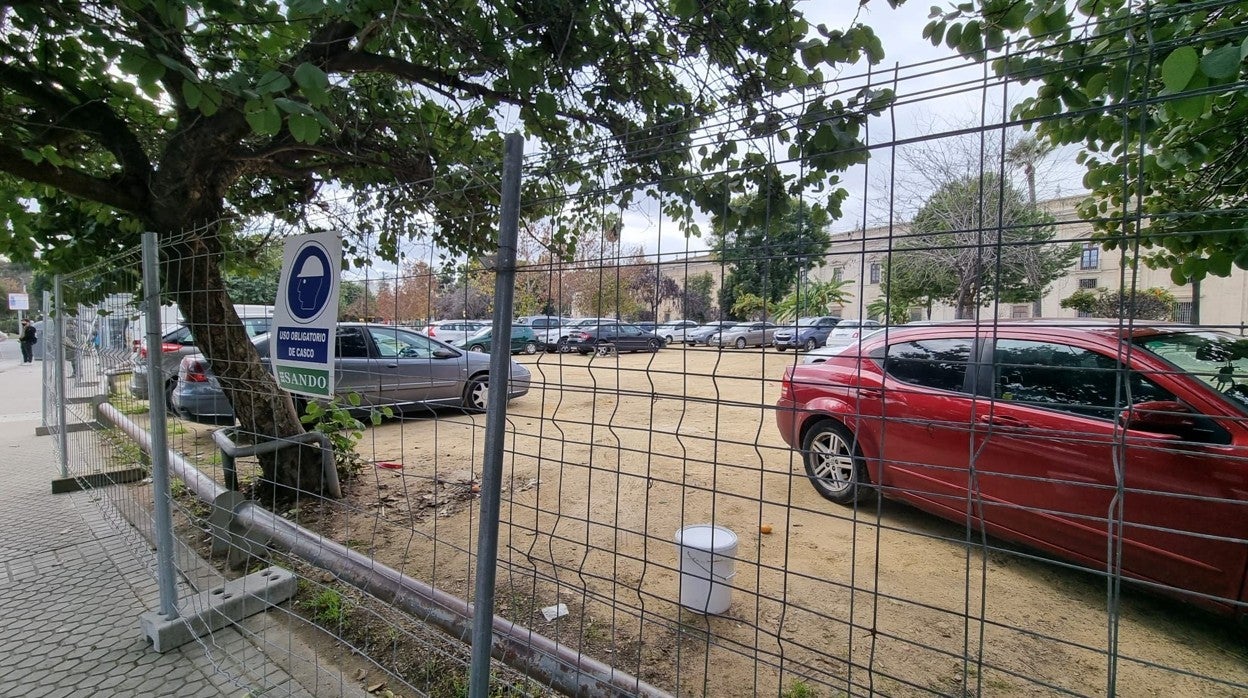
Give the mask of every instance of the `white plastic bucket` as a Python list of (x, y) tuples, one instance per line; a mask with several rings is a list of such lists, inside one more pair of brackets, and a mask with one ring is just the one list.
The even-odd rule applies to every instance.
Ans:
[(735, 557), (738, 546), (738, 537), (732, 530), (723, 527), (702, 524), (683, 527), (675, 533), (675, 542), (680, 551), (680, 605), (696, 612), (707, 614), (721, 614), (727, 611), (731, 603), (731, 581), (735, 574)]

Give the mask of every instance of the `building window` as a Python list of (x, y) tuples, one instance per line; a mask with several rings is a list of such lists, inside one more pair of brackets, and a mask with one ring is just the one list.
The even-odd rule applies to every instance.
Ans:
[(924, 307), (911, 307), (909, 310), (908, 320), (912, 322), (921, 321), (925, 319)]
[(1085, 243), (1081, 254), (1080, 265), (1080, 270), (1099, 269), (1099, 247), (1093, 243)]
[(843, 279), (843, 273), (844, 271), (842, 267), (836, 267), (833, 271), (833, 275), (832, 280), (835, 282), (841, 282)]
[(1097, 288), (1097, 279), (1093, 277), (1086, 278), (1080, 278), (1078, 281), (1078, 285), (1079, 289), (1084, 289), (1091, 290)]
[(874, 284), (880, 283), (881, 279), (881, 265), (877, 261), (870, 264), (869, 273), (869, 283)]
[(1190, 323), (1192, 314), (1192, 302), (1188, 301), (1184, 302), (1176, 302), (1174, 309), (1174, 321), (1181, 323)]
[(1092, 317), (1092, 312), (1084, 310), (1079, 310), (1077, 313), (1077, 317), (1082, 318), (1088, 318)]
[(1011, 319), (1023, 319), (1029, 317), (1028, 310), (1029, 312), (1029, 306), (1025, 305), (1013, 305), (1011, 308)]

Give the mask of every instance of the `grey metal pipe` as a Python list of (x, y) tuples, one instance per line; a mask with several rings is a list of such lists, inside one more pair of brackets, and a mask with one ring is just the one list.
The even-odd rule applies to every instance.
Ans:
[[(415, 579), (276, 515), (248, 500), (235, 507), (235, 520), (253, 537), (266, 537), (272, 546), (290, 553), (436, 626), (462, 642), (471, 639), (475, 607), (468, 602)], [(669, 694), (627, 673), (582, 654), (578, 651), (498, 616), (493, 616), (491, 649), (493, 656), (541, 682), (569, 695), (584, 696), (642, 696), (658, 698), (671, 698)], [(200, 499), (211, 504), (228, 491), (172, 450), (168, 459), (171, 472), (179, 476)], [(110, 404), (101, 404), (98, 408), (100, 419), (124, 432), (150, 455), (152, 440), (147, 432)]]
[(500, 224), (496, 270), (495, 303), (492, 332), (494, 349), (491, 353), (489, 379), (495, 386), (488, 394), (481, 490), (474, 601), (484, 612), (474, 620), (471, 640), (472, 652), (469, 679), (469, 698), (487, 698), (489, 694), (490, 664), (493, 632), (489, 617), (499, 620), (493, 614), (497, 564), (497, 552), (508, 395), (510, 353), (500, 347), (508, 346), (511, 335), (518, 233), (520, 182), (524, 140), (517, 132), (506, 135), (500, 208)]
[(233, 490), (237, 489), (236, 473), (234, 463), (238, 457), (254, 455), (276, 451), (286, 447), (316, 442), (321, 447), (323, 477), (330, 495), (339, 500), (342, 496), (341, 488), (335, 463), (332, 444), (328, 436), (322, 432), (313, 430), (295, 436), (271, 440), (248, 446), (239, 446), (233, 440), (232, 436), (237, 430), (234, 426), (212, 432), (212, 438), (223, 454), (223, 469), (226, 479), (226, 488)]
[[(147, 381), (152, 447), (151, 453), (154, 509), (154, 525), (157, 541), (157, 567), (161, 612), (168, 620), (178, 617), (176, 581), (174, 576), (173, 535), (166, 424), (167, 413), (165, 381), (161, 352), (162, 326), (160, 315), (160, 290), (159, 251), (156, 233), (147, 232), (142, 235), (142, 264), (147, 330), (148, 363)], [(63, 363), (58, 355), (58, 375), (63, 375)]]
[[(68, 456), (67, 391), (63, 357), (64, 348), (64, 303), (62, 289), (62, 278), (59, 274), (54, 277), (55, 314), (45, 313), (44, 329), (46, 333), (48, 320), (52, 321), (55, 330), (52, 334), (51, 341), (44, 340), (42, 355), (45, 375), (48, 369), (49, 358), (54, 358), (52, 369), (56, 399), (58, 426), (58, 439), (60, 466), (60, 475), (62, 479), (68, 478)], [(55, 347), (55, 352), (49, 353), (49, 347)]]

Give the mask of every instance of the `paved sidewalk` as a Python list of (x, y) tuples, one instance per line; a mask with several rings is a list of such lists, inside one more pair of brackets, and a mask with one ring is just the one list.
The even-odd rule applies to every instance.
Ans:
[[(0, 341), (0, 475), (0, 652), (0, 696), (159, 696), (202, 697), (260, 695), (335, 695), (354, 693), (356, 687), (314, 676), (310, 692), (254, 646), (272, 632), (272, 621), (259, 621), (261, 630), (246, 622), (247, 636), (232, 628), (215, 632), (211, 637), (163, 654), (153, 651), (139, 629), (140, 614), (159, 607), (152, 553), (95, 492), (51, 495), (51, 481), (59, 475), (54, 436), (34, 436), (41, 419), (42, 365), (21, 365), (16, 340)], [(287, 644), (290, 633), (284, 631), (279, 642)]]

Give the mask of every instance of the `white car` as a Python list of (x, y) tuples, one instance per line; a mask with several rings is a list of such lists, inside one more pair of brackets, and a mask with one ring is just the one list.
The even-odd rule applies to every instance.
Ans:
[(686, 332), (700, 326), (700, 324), (691, 320), (676, 320), (663, 323), (655, 328), (654, 333), (664, 339), (665, 342), (670, 345), (677, 342), (682, 343), (686, 341)]
[(883, 327), (878, 321), (867, 319), (841, 319), (829, 334), (827, 344), (835, 344), (838, 339), (854, 339)]
[(803, 356), (802, 364), (815, 364), (827, 362), (828, 358), (845, 352), (853, 347), (857, 347), (859, 342), (879, 332), (884, 331), (884, 327), (877, 327), (873, 329), (864, 329), (860, 336), (829, 336), (825, 345), (808, 352)]
[(490, 323), (482, 321), (460, 320), (445, 320), (433, 322), (425, 328), (424, 335), (447, 344), (454, 344), (463, 340), (490, 326)]

